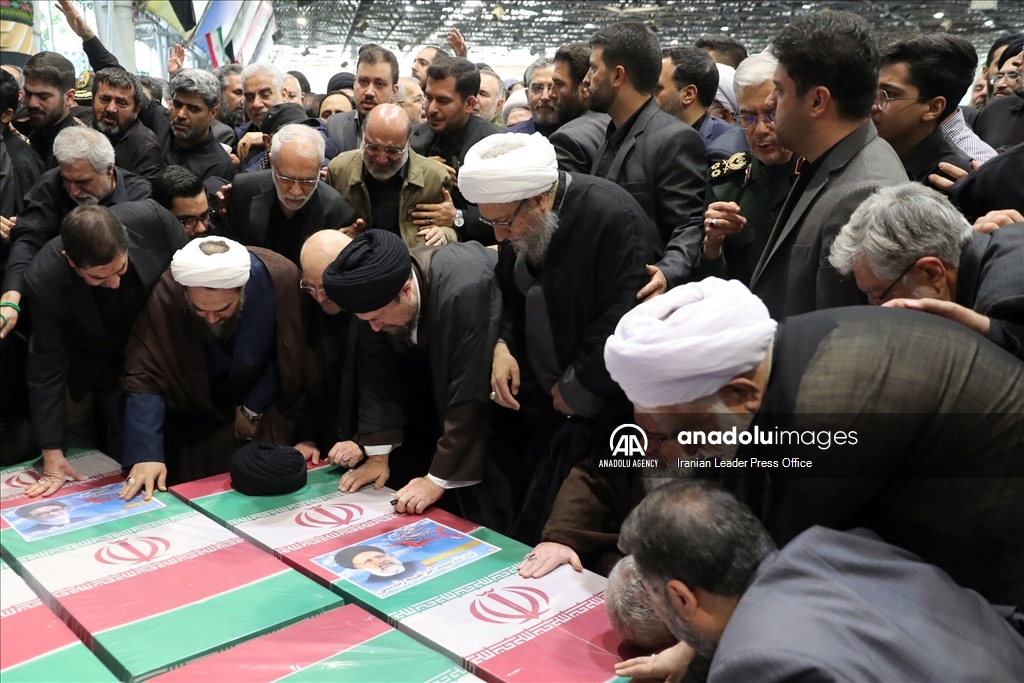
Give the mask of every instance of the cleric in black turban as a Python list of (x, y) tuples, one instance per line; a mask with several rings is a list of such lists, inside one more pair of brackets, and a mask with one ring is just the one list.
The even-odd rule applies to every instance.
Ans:
[(323, 288), (328, 298), (343, 309), (356, 314), (369, 313), (383, 308), (395, 300), (411, 276), (412, 261), (408, 248), (401, 238), (388, 231), (371, 229), (355, 239), (343, 249), (335, 261), (325, 269), (323, 276)]

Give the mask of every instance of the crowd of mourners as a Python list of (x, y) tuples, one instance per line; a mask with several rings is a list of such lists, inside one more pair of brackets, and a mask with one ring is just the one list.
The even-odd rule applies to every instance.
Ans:
[(435, 505), (531, 545), (518, 571), (524, 580), (587, 568), (610, 576), (605, 602), (614, 627), (635, 653), (615, 673), (664, 680), (1024, 681), (1024, 33), (999, 35), (981, 62), (973, 44), (951, 33), (887, 33), (850, 13), (822, 12), (797, 16), (756, 53), (728, 35), (701, 36), (692, 47), (665, 47), (641, 22), (610, 23), (584, 43), (555, 45), (514, 83), (465, 56), (471, 51), (457, 29), (403, 67), (385, 45), (362, 46), (354, 73), (338, 72), (318, 95), (303, 74), (266, 63), (187, 69), (181, 45), (168, 56), (169, 82), (126, 71), (69, 1), (58, 5), (91, 67), (81, 74), (58, 52), (41, 52), (0, 72), (0, 206), (3, 465), (43, 456), (42, 475), (26, 493), (43, 501), (80, 475), (64, 456), (69, 446), (97, 447), (123, 463), (124, 500), (230, 470), (237, 451), (250, 442), (337, 467), (340, 491), (391, 486), (397, 514), (417, 515)]

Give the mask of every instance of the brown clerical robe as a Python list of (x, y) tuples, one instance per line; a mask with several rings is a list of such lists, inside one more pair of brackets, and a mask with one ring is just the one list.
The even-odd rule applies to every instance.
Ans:
[[(160, 395), (166, 404), (165, 435), (165, 457), (171, 482), (183, 482), (227, 471), (234, 452), (241, 445), (234, 440), (234, 405), (217, 405), (211, 396), (204, 342), (189, 316), (195, 316), (187, 307), (181, 286), (174, 281), (168, 268), (154, 288), (134, 327), (126, 351), (124, 386), (125, 392)], [(276, 314), (276, 356), (279, 374), (279, 393), (271, 408), (265, 412), (254, 439), (292, 445), (292, 421), (307, 409), (310, 397), (319, 391), (317, 366), (314, 354), (306, 342), (310, 300), (299, 288), (300, 272), (289, 260), (269, 250), (252, 247), (248, 250), (262, 261), (270, 275), (273, 285)]]

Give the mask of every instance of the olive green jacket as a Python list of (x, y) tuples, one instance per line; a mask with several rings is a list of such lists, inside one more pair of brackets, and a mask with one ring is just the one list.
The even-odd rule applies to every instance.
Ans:
[[(417, 204), (438, 204), (444, 201), (442, 189), (451, 189), (451, 180), (443, 166), (418, 154), (410, 148), (407, 175), (401, 191), (399, 206), (399, 224), (403, 241), (411, 248), (426, 245), (425, 239), (416, 235), (422, 228), (413, 224), (412, 214)], [(373, 228), (369, 191), (363, 181), (362, 151), (357, 149), (339, 154), (328, 165), (328, 181), (355, 210), (358, 216), (364, 220), (366, 229)], [(449, 243), (458, 241), (456, 230), (453, 226), (441, 226)]]

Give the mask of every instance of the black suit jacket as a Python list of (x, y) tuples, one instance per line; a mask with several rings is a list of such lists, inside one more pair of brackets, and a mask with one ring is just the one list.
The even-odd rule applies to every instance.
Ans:
[(990, 318), (989, 339), (1024, 361), (1024, 222), (1006, 226), (989, 234), (973, 231), (971, 241), (965, 246), (961, 255), (957, 281), (956, 302)]
[(610, 117), (603, 113), (587, 111), (580, 116), (564, 124), (551, 134), (548, 139), (555, 148), (559, 169), (568, 172), (589, 174), (597, 157), (597, 152), (604, 143)]
[(334, 141), (342, 152), (358, 149), (361, 139), (358, 122), (358, 110), (334, 114), (326, 121), (326, 129), (328, 137)]
[[(33, 261), (26, 275), (26, 293), (33, 320), (28, 359), (28, 377), (33, 426), (40, 444), (63, 442), (65, 426), (65, 388), (76, 398), (83, 397), (102, 375), (120, 376), (123, 365), (123, 350), (128, 338), (114, 338), (103, 325), (89, 285), (72, 270), (62, 253), (63, 243), (59, 236), (45, 244)], [(125, 224), (129, 234), (129, 258), (145, 290), (149, 291), (167, 267), (175, 251), (185, 245), (188, 239), (178, 220), (152, 199), (117, 204), (109, 209)]]
[(708, 164), (704, 140), (696, 130), (661, 110), (653, 98), (646, 103), (620, 146), (605, 174), (597, 173), (608, 146), (607, 142), (598, 150), (592, 172), (618, 184), (634, 197), (657, 228), (666, 249), (656, 266), (664, 273), (670, 288), (682, 283), (689, 278), (700, 247), (699, 233), (685, 232), (687, 227), (702, 226), (704, 210), (704, 200), (708, 187)]
[[(230, 194), (225, 235), (247, 246), (266, 247), (271, 211), (278, 200), (271, 170), (239, 174), (235, 177)], [(304, 209), (307, 219), (303, 229), (303, 238), (323, 229), (335, 229), (351, 225), (356, 219), (355, 210), (334, 188), (321, 180)]]
[[(444, 156), (446, 163), (458, 172), (470, 148), (484, 138), (494, 134), (503, 133), (497, 127), (477, 116), (470, 116), (466, 126), (446, 138), (454, 141), (455, 151)], [(477, 205), (467, 202), (456, 186), (451, 192), (453, 202), (456, 208), (462, 210), (465, 222), (462, 228), (457, 228), (460, 241), (475, 240), (489, 246), (496, 243), (492, 227), (480, 222), (480, 215)], [(425, 157), (433, 156), (439, 153), (437, 146), (446, 143), (431, 130), (426, 121), (413, 127), (410, 143), (413, 150)]]
[(831, 148), (801, 192), (796, 185), (790, 193), (752, 276), (750, 290), (761, 298), (775, 320), (820, 309), (865, 304), (867, 299), (857, 288), (853, 278), (841, 276), (828, 261), (832, 243), (839, 231), (859, 205), (879, 188), (908, 181), (907, 175), (899, 158), (889, 144), (878, 136), (873, 122), (867, 121)]

